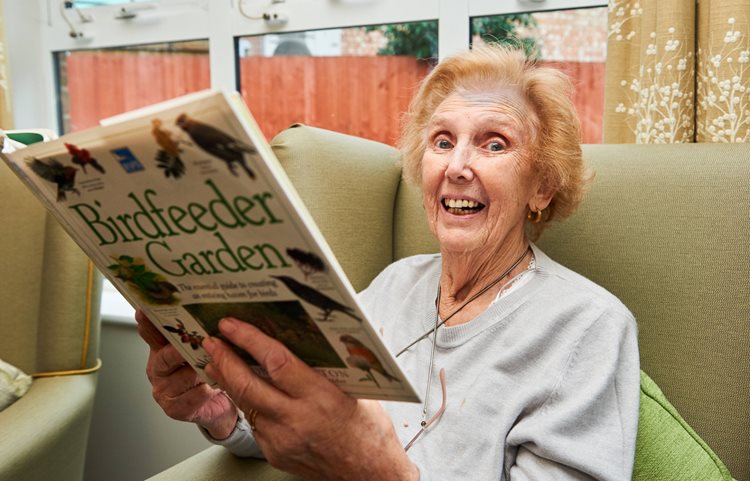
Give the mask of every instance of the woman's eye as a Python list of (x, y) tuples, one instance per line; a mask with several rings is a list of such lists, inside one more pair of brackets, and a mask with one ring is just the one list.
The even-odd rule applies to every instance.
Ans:
[(439, 139), (435, 142), (435, 146), (440, 149), (448, 149), (452, 147), (451, 142), (445, 139)]
[(499, 152), (503, 150), (504, 150), (504, 146), (502, 143), (498, 142), (492, 142), (488, 144), (488, 149), (493, 152)]

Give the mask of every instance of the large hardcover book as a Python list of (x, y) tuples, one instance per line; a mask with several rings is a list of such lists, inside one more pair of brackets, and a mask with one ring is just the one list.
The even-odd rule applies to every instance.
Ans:
[[(5, 140), (3, 158), (56, 218), (102, 272), (134, 307), (141, 308), (207, 382), (211, 382), (203, 369), (210, 360), (201, 345), (206, 336), (219, 336), (217, 322), (228, 315), (250, 323), (287, 346), (293, 353), (354, 397), (417, 402), (418, 396), (367, 319), (346, 276), (238, 94), (206, 90), (114, 118), (101, 126), (20, 148), (13, 140)], [(264, 375), (257, 362), (244, 351), (236, 350), (258, 374)]]

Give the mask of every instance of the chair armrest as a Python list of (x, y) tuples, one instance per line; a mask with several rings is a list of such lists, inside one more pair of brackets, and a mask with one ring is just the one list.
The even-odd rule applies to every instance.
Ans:
[(16, 481), (21, 479), (29, 481), (57, 479), (74, 480), (83, 478), (86, 447), (97, 379), (97, 374), (87, 374), (36, 379), (26, 395), (0, 413), (0, 481)]
[(192, 481), (212, 481), (216, 480), (229, 481), (303, 481), (302, 478), (277, 470), (262, 460), (251, 458), (240, 458), (233, 455), (221, 446), (213, 446), (162, 472), (148, 479), (147, 481), (182, 481), (188, 479)]

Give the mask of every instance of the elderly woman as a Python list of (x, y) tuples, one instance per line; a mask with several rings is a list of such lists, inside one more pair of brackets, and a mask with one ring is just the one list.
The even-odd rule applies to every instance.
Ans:
[(403, 259), (386, 268), (360, 296), (363, 305), (415, 385), (428, 391), (423, 405), (352, 400), (276, 342), (247, 324), (228, 318), (219, 323), (222, 334), (257, 358), (270, 374), (270, 382), (256, 377), (220, 340), (208, 339), (204, 345), (214, 360), (206, 369), (229, 394), (205, 386), (148, 323), (140, 322), (142, 335), (153, 345), (148, 370), (156, 399), (170, 416), (199, 424), (207, 437), (239, 454), (262, 456), (280, 468), (312, 480), (460, 480), (570, 480), (575, 479), (630, 480), (633, 463), (639, 400), (639, 366), (634, 317), (616, 298), (597, 285), (553, 261), (530, 242), (549, 222), (569, 215), (579, 204), (588, 179), (582, 162), (577, 117), (567, 95), (569, 83), (560, 72), (536, 65), (515, 48), (483, 47), (443, 60), (425, 80), (410, 107), (402, 143), (404, 175), (421, 186), (427, 220), (440, 245), (440, 253)]

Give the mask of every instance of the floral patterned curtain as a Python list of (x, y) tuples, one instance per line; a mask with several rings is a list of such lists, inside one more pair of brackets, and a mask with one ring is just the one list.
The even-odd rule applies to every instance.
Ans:
[(5, 129), (13, 129), (13, 120), (10, 96), (9, 76), (8, 73), (7, 60), (3, 11), (3, 1), (0, 0), (0, 128)]
[(739, 142), (750, 142), (750, 0), (654, 0), (631, 1), (623, 0), (609, 0), (609, 31), (604, 123), (604, 143)]

